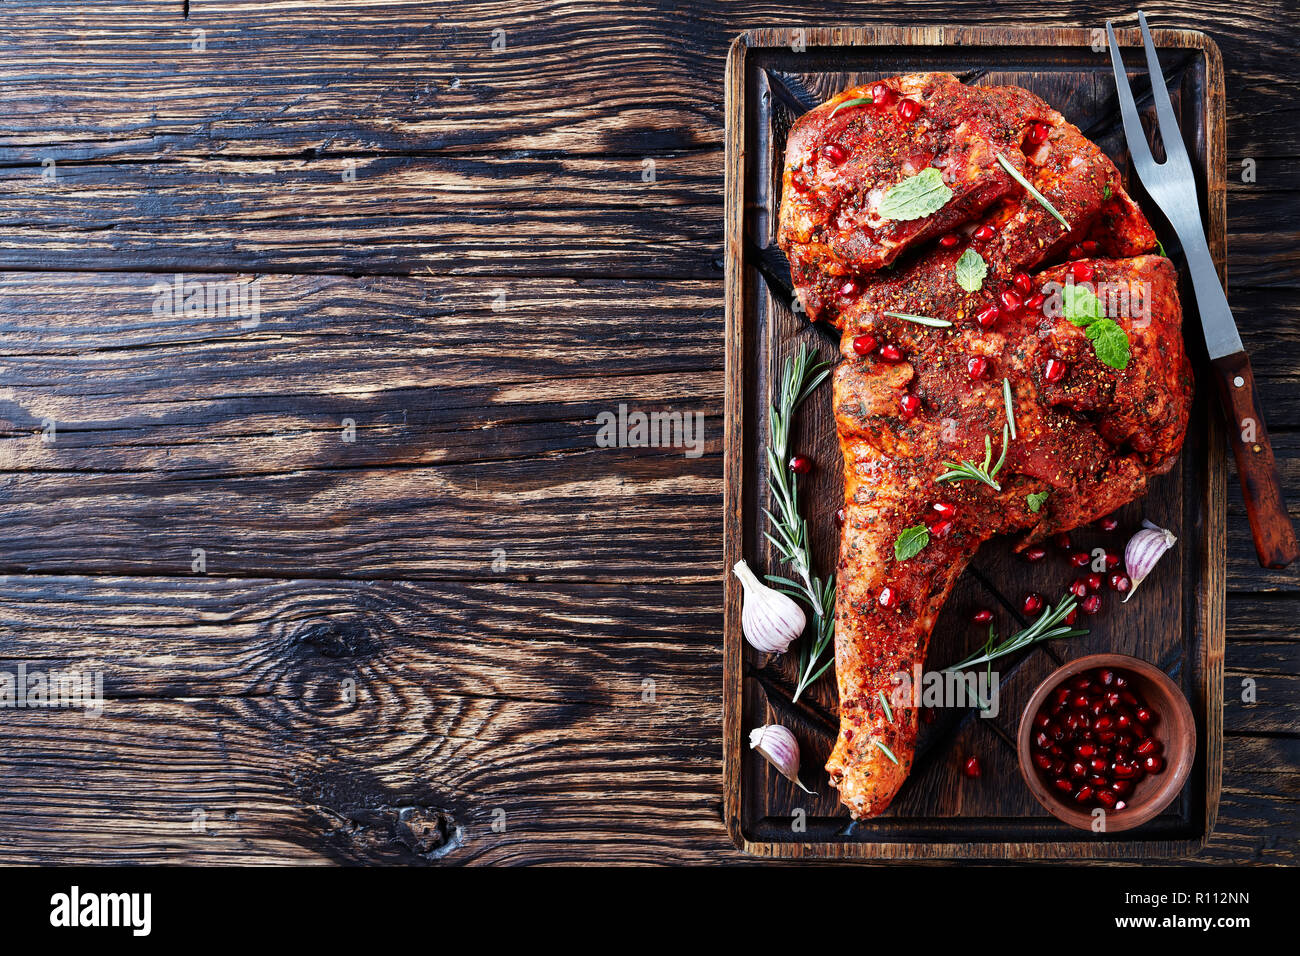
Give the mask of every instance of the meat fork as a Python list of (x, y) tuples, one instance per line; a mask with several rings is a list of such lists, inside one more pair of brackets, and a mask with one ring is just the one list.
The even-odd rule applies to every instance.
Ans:
[(1179, 237), (1189, 267), (1210, 360), (1215, 370), (1220, 398), (1230, 423), (1230, 436), (1257, 553), (1262, 567), (1283, 569), (1297, 559), (1297, 537), (1281, 493), (1281, 483), (1260, 408), (1251, 367), (1209, 251), (1202, 226), (1196, 187), (1188, 157), (1144, 14), (1138, 13), (1157, 118), (1166, 156), (1164, 163), (1156, 163), (1144, 133), (1111, 23), (1106, 21), (1109, 48), (1126, 139), (1137, 175)]

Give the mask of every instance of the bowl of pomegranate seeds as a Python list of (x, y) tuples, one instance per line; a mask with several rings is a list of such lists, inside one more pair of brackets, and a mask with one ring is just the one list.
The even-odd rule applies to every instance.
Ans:
[(1116, 832), (1135, 828), (1161, 813), (1183, 789), (1196, 754), (1196, 729), (1191, 707), (1180, 690), (1166, 674), (1146, 661), (1120, 654), (1098, 654), (1082, 657), (1060, 667), (1038, 686), (1021, 716), (1018, 750), (1021, 773), (1036, 799), (1057, 818), (1075, 827), (1102, 832)]

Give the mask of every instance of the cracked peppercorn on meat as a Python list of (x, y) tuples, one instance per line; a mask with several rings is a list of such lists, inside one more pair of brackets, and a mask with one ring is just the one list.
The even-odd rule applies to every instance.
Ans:
[[(1108, 159), (1075, 128), (1034, 95), (1015, 87), (968, 88), (947, 74), (912, 74), (845, 91), (798, 120), (789, 137), (779, 236), (806, 311), (841, 328), (843, 360), (834, 375), (834, 405), (845, 470), (845, 515), (837, 577), (836, 662), (841, 728), (826, 770), (854, 818), (885, 811), (911, 770), (918, 712), (896, 696), (899, 676), (924, 663), (930, 632), (955, 582), (982, 543), (997, 534), (1019, 533), (1019, 547), (1097, 519), (1145, 493), (1149, 477), (1170, 470), (1181, 448), (1192, 396), (1192, 373), (1183, 347), (1176, 272), (1168, 259), (1150, 254), (1156, 238)], [(879, 210), (891, 187), (936, 168), (950, 192), (941, 207), (914, 218), (883, 219)], [(992, 487), (976, 480), (937, 481), (952, 462), (983, 461), (987, 443), (1005, 458)], [(926, 525), (929, 541), (914, 557), (898, 560), (894, 545), (903, 529)], [(969, 249), (984, 263), (983, 282), (960, 284), (956, 264)], [(1009, 437), (1003, 379), (1011, 389), (1015, 437)], [(1123, 348), (1097, 325), (1104, 317), (1122, 330)], [(945, 320), (948, 328), (916, 324), (900, 315)], [(1045, 492), (1047, 500), (1034, 513), (1026, 496)], [(1026, 189), (1020, 178), (1031, 184), (1067, 225)]]

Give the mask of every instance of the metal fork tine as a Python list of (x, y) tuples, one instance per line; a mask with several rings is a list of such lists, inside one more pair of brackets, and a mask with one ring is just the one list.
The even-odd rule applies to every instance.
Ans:
[(1146, 135), (1139, 118), (1123, 61), (1111, 22), (1107, 21), (1108, 44), (1121, 112), (1121, 116), (1127, 142), (1132, 159), (1140, 175), (1144, 175), (1144, 169), (1149, 171), (1155, 167), (1155, 162), (1146, 139)]
[(1144, 13), (1139, 11), (1139, 22), (1143, 40), (1152, 92), (1152, 98), (1156, 108), (1159, 128), (1167, 158), (1180, 156), (1186, 158), (1186, 152), (1183, 142), (1180, 128), (1175, 117), (1171, 100)]

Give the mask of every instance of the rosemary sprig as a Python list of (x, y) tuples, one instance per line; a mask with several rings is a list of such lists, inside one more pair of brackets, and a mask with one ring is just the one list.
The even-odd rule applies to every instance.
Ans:
[(854, 98), (846, 100), (838, 104), (832, 111), (829, 118), (833, 118), (840, 109), (863, 105), (871, 105), (874, 101), (872, 97), (868, 96), (866, 97)]
[(986, 434), (985, 439), (986, 453), (982, 466), (968, 460), (957, 463), (945, 462), (943, 466), (949, 470), (934, 479), (941, 482), (964, 480), (975, 480), (983, 483), (997, 491), (1002, 491), (1001, 487), (995, 479), (1005, 461), (1009, 444), (1009, 424), (1004, 424), (1002, 440), (1002, 450), (996, 464), (992, 464), (992, 451), (991, 438)]
[(1068, 230), (1071, 228), (1070, 224), (1054, 206), (1007, 160), (1000, 154), (996, 154), (995, 158), (1005, 171), (1023, 187), (1063, 226)]
[(878, 748), (893, 762), (897, 765), (899, 765), (899, 761), (898, 759), (889, 747), (877, 739), (873, 739), (872, 743)]
[(966, 659), (945, 669), (945, 671), (955, 671), (987, 662), (1008, 655), (1037, 643), (1053, 640), (1086, 635), (1089, 631), (1072, 627), (1064, 621), (1077, 606), (1076, 598), (1068, 594), (1055, 609), (1050, 606), (1030, 625), (1000, 643), (994, 628), (990, 625), (988, 638), (981, 652), (977, 652)]
[(833, 575), (823, 581), (813, 573), (808, 524), (798, 510), (797, 475), (785, 466), (794, 416), (798, 408), (829, 375), (829, 363), (817, 361), (814, 350), (801, 344), (796, 354), (786, 359), (777, 404), (770, 407), (767, 456), (769, 484), (773, 500), (773, 509), (764, 511), (771, 525), (771, 532), (763, 532), (782, 559), (793, 568), (793, 578), (769, 574), (765, 577), (785, 593), (808, 604), (815, 616), (812, 641), (800, 641), (799, 676), (793, 698), (796, 702), (803, 691), (831, 666), (832, 659), (820, 663), (831, 643), (834, 631), (835, 583)]
[(901, 319), (920, 325), (936, 328), (944, 328), (951, 327), (953, 323), (950, 321), (927, 316), (923, 316), (899, 312), (885, 311), (884, 315)]
[(1016, 427), (1014, 414), (1012, 392), (1009, 379), (1004, 377), (1003, 382), (1003, 390), (1005, 409), (1010, 432), (1010, 437), (1013, 441), (1018, 438)]

